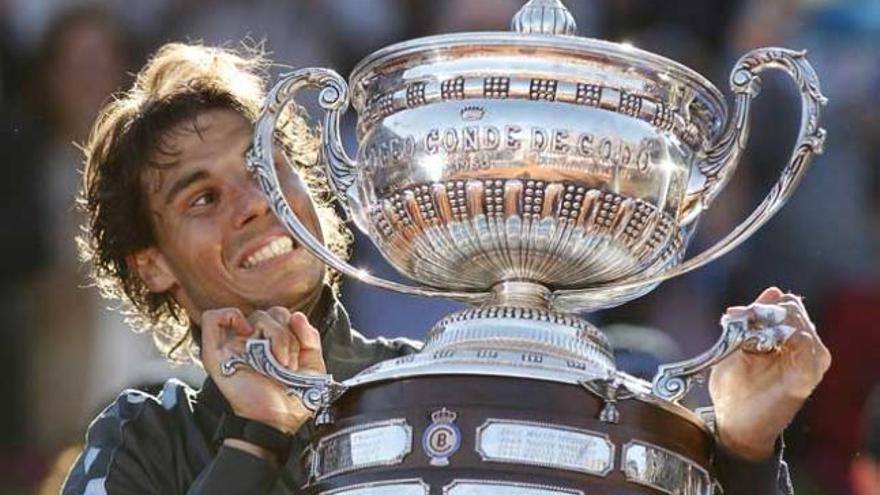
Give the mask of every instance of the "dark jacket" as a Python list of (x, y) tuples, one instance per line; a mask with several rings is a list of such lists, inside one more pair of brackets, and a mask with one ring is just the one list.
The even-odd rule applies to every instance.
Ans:
[[(136, 390), (127, 390), (94, 420), (89, 428), (83, 453), (72, 468), (62, 491), (62, 495), (147, 495), (200, 494), (222, 495), (295, 494), (304, 479), (297, 453), (302, 452), (313, 430), (311, 423), (304, 426), (296, 436), (289, 461), (283, 470), (272, 463), (236, 449), (223, 446), (216, 448), (212, 441), (222, 412), (232, 411), (212, 380), (208, 378), (199, 392), (176, 380), (169, 380), (156, 397)], [(417, 351), (418, 343), (404, 339), (367, 339), (351, 329), (347, 314), (339, 303), (330, 303), (321, 324), (323, 348), (328, 371), (342, 381), (374, 363)], [(788, 473), (780, 456), (763, 463), (749, 463), (738, 461), (721, 453), (715, 461), (726, 495), (788, 494)]]

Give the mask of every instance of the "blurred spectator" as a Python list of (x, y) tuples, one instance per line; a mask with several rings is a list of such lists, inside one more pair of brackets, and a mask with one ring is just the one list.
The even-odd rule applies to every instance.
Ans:
[(861, 416), (861, 447), (859, 452), (852, 460), (850, 464), (850, 481), (854, 495), (880, 495), (880, 385), (876, 385), (865, 404)]
[[(73, 438), (87, 411), (85, 388), (92, 348), (91, 329), (96, 308), (92, 293), (80, 289), (87, 281), (78, 262), (74, 241), (79, 220), (74, 211), (74, 199), (78, 185), (78, 169), (81, 158), (73, 143), (85, 138), (100, 105), (122, 82), (124, 63), (119, 33), (112, 21), (101, 9), (80, 8), (62, 14), (48, 31), (33, 72), (32, 99), (38, 107), (37, 114), (43, 116), (42, 142), (34, 164), (40, 167), (40, 188), (32, 192), (40, 202), (43, 215), (39, 222), (48, 246), (47, 259), (36, 280), (35, 296), (40, 302), (31, 337), (32, 359), (29, 375), (32, 382), (30, 419), (31, 437), (36, 444), (45, 447), (57, 445)], [(58, 418), (59, 409), (68, 411), (64, 418)]]
[(808, 445), (807, 454), (811, 467), (810, 471), (814, 481), (830, 493), (845, 493), (847, 482), (847, 468), (854, 452), (859, 449), (860, 442), (857, 422), (842, 418), (857, 418), (872, 386), (880, 381), (880, 366), (877, 361), (877, 351), (880, 347), (880, 335), (877, 324), (880, 319), (880, 286), (869, 287), (844, 287), (839, 289), (837, 295), (830, 300), (822, 327), (824, 340), (834, 354), (834, 363), (815, 392), (807, 410), (809, 439), (799, 440)]
[[(43, 215), (37, 219), (47, 243), (47, 260), (36, 278), (35, 299), (40, 301), (31, 336), (32, 363), (28, 374), (31, 380), (30, 439), (41, 447), (55, 446), (74, 438), (91, 406), (86, 403), (89, 366), (93, 353), (92, 329), (98, 306), (93, 293), (80, 289), (88, 282), (77, 259), (74, 239), (81, 219), (74, 212), (74, 200), (78, 185), (80, 154), (74, 143), (85, 138), (99, 107), (123, 81), (125, 62), (120, 33), (110, 17), (102, 9), (81, 7), (59, 16), (47, 33), (32, 74), (32, 99), (44, 120), (41, 132), (43, 141), (30, 165), (39, 167), (41, 178), (39, 188), (31, 192), (40, 202)], [(66, 411), (62, 418), (58, 411)]]

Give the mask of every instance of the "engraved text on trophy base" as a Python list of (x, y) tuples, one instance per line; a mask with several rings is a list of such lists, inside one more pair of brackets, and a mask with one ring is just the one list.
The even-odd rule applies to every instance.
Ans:
[(485, 461), (527, 464), (576, 471), (601, 476), (607, 475), (613, 467), (614, 459), (614, 446), (606, 436), (598, 433), (557, 425), (507, 420), (490, 419), (478, 430), (477, 450)]

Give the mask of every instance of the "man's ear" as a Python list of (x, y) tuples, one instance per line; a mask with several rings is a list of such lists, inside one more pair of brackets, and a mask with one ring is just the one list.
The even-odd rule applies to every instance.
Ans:
[(177, 285), (177, 280), (166, 259), (162, 253), (155, 247), (148, 247), (128, 256), (126, 259), (128, 264), (131, 269), (136, 271), (138, 275), (143, 281), (150, 291), (154, 293), (164, 293)]

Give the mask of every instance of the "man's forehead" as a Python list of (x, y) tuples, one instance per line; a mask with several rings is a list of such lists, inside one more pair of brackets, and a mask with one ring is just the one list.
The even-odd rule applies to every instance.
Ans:
[(168, 187), (176, 176), (188, 173), (195, 168), (202, 168), (216, 162), (227, 154), (243, 155), (251, 139), (250, 127), (246, 119), (231, 110), (214, 110), (201, 113), (176, 125), (164, 133), (159, 140), (150, 161), (151, 166), (145, 168), (143, 178), (151, 194), (156, 194)]

